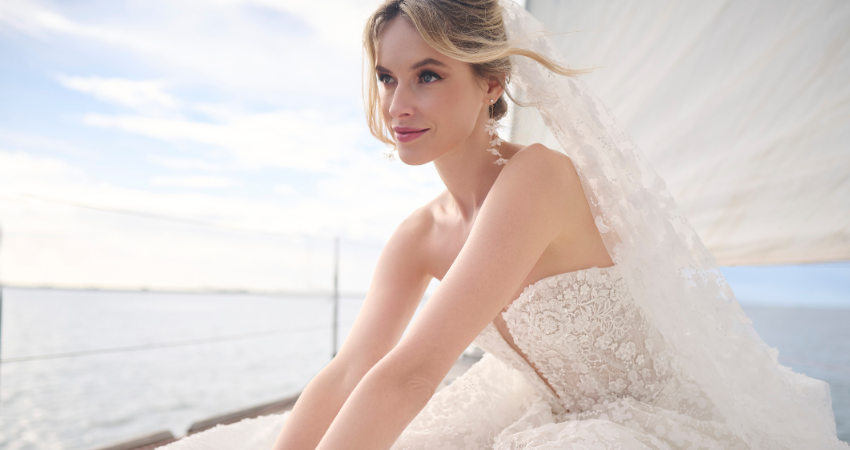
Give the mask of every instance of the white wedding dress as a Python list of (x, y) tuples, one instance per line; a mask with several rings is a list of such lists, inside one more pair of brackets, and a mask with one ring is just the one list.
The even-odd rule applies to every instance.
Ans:
[[(394, 449), (732, 449), (771, 450), (850, 449), (837, 439), (828, 384), (791, 371), (777, 362), (778, 351), (767, 346), (754, 330), (716, 264), (658, 176), (618, 120), (579, 78), (558, 76), (528, 57), (511, 55), (513, 97), (538, 113), (542, 124), (559, 144), (553, 148), (570, 157), (579, 175), (589, 208), (614, 266), (582, 270), (546, 277), (527, 287), (502, 314), (518, 353), (491, 322), (473, 342), (488, 353), (448, 387), (438, 391), (394, 443)], [(169, 450), (270, 450), (288, 414), (252, 419), (208, 430), (161, 448)], [(500, 0), (506, 35), (514, 48), (534, 52), (562, 65), (569, 66), (538, 20), (511, 0)]]
[[(659, 333), (650, 326), (634, 303), (617, 266), (594, 268), (546, 277), (527, 287), (502, 315), (521, 354), (512, 349), (491, 321), (473, 342), (488, 353), (451, 384), (437, 393), (395, 442), (394, 449), (739, 449), (748, 448), (727, 429), (723, 418), (699, 387), (681, 370)], [(270, 450), (288, 413), (244, 420), (233, 425), (219, 426), (166, 446), (163, 450)]]

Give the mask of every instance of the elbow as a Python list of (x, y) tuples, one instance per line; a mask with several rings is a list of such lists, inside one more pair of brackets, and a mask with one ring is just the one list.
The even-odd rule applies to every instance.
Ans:
[(416, 414), (427, 404), (436, 392), (437, 385), (426, 372), (417, 367), (394, 362), (385, 359), (375, 366), (369, 375), (373, 375), (377, 387), (385, 393), (400, 398), (403, 403), (415, 409)]
[(411, 400), (411, 404), (419, 411), (427, 404), (436, 392), (436, 386), (431, 381), (424, 377), (414, 376), (405, 381), (404, 391), (405, 391)]

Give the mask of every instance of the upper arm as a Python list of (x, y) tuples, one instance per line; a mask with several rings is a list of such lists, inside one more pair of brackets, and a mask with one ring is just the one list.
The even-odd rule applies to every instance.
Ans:
[(353, 377), (350, 381), (354, 384), (397, 344), (418, 306), (431, 278), (426, 269), (422, 243), (430, 227), (427, 211), (421, 208), (400, 224), (382, 250), (363, 305), (339, 353), (336, 357), (348, 373)]
[(532, 146), (514, 155), (490, 190), (466, 242), (450, 269), (413, 324), (405, 337), (386, 359), (396, 376), (423, 380), (436, 387), (462, 352), (511, 299), (547, 247), (564, 228), (570, 226), (570, 201), (585, 200), (578, 176), (567, 156), (542, 147)]

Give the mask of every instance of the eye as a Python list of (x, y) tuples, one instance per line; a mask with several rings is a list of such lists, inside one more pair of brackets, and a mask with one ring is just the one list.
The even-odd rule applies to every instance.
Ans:
[(392, 77), (386, 74), (378, 74), (377, 77), (378, 81), (381, 83), (385, 84), (391, 82), (392, 78)]
[[(422, 79), (426, 84), (435, 81), (443, 79), (434, 73), (429, 71), (425, 71), (420, 74), (420, 79)], [(427, 81), (430, 80), (432, 81)]]

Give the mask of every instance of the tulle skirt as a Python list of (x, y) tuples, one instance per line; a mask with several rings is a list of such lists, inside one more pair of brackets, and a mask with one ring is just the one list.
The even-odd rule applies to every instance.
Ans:
[[(651, 404), (624, 398), (573, 418), (556, 417), (551, 406), (522, 374), (490, 354), (486, 355), (450, 385), (437, 392), (394, 444), (393, 449), (457, 450), (462, 449), (592, 449), (597, 450), (620, 449), (726, 449), (747, 448), (742, 442), (729, 433), (724, 424), (711, 420), (703, 420), (660, 405), (672, 404), (663, 391)], [(244, 420), (230, 425), (220, 425), (159, 448), (165, 450), (271, 450), (289, 412)]]

